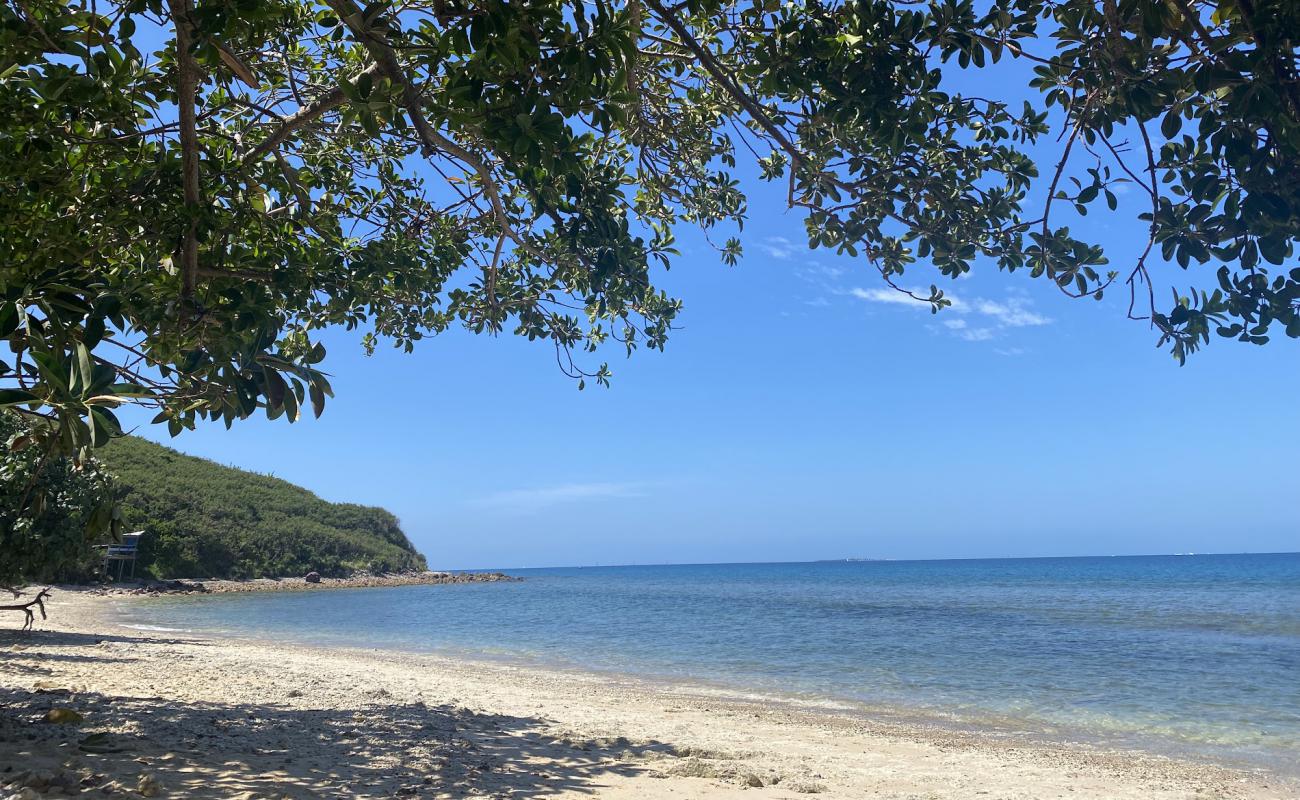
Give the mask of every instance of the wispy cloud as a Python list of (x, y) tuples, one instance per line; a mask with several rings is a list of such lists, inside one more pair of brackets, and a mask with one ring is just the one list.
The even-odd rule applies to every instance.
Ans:
[(591, 482), (561, 484), (552, 486), (504, 490), (475, 498), (471, 501), (474, 505), (519, 512), (539, 510), (556, 506), (594, 500), (641, 497), (645, 495), (645, 484), (629, 482)]
[(792, 258), (800, 249), (797, 245), (786, 237), (778, 236), (764, 238), (758, 245), (769, 257), (784, 260)]
[(859, 299), (871, 302), (890, 304), (907, 305), (919, 308), (930, 308), (929, 303), (893, 289), (881, 288), (866, 289), (855, 287), (849, 290), (849, 294)]
[(973, 305), (974, 310), (997, 320), (1002, 327), (1026, 327), (1048, 325), (1052, 320), (1027, 308), (1028, 301), (1022, 298), (1011, 297), (1003, 302), (998, 302), (986, 300), (976, 300)]
[[(940, 323), (956, 337), (968, 341), (987, 341), (997, 338), (1004, 329), (1044, 326), (1051, 323), (1052, 319), (1032, 309), (1030, 298), (1014, 293), (1001, 300), (993, 300), (982, 298), (966, 299), (945, 291), (944, 297), (952, 304), (942, 313), (962, 315), (943, 319)], [(867, 288), (855, 287), (847, 291), (851, 296), (867, 302), (905, 306), (920, 309), (930, 309), (929, 303), (902, 292), (888, 288)], [(921, 297), (928, 296), (929, 290), (917, 288), (911, 292)]]
[(977, 342), (982, 341), (989, 341), (996, 338), (997, 334), (996, 330), (986, 327), (980, 328), (965, 328), (956, 332), (957, 337), (965, 341)]
[[(770, 257), (783, 260), (793, 260), (792, 269), (795, 276), (816, 288), (819, 293), (802, 301), (804, 306), (818, 308), (830, 305), (830, 298), (848, 296), (867, 303), (898, 306), (929, 311), (932, 305), (924, 299), (930, 295), (929, 287), (908, 287), (911, 294), (885, 286), (867, 287), (850, 285), (852, 278), (847, 268), (823, 263), (811, 258), (805, 246), (783, 236), (769, 236), (760, 241), (758, 246)], [(932, 330), (941, 330), (958, 339), (974, 342), (988, 341), (1001, 338), (1011, 330), (1049, 325), (1054, 320), (1034, 309), (1030, 294), (1017, 287), (1008, 287), (1003, 298), (972, 297), (965, 294), (964, 288), (957, 293), (945, 289), (944, 298), (950, 303), (938, 316), (937, 322), (943, 327), (932, 326)]]
[(965, 318), (949, 318), (941, 321), (942, 325), (953, 333), (956, 337), (965, 341), (975, 342), (980, 341), (988, 341), (996, 337), (997, 333), (994, 328), (971, 326)]

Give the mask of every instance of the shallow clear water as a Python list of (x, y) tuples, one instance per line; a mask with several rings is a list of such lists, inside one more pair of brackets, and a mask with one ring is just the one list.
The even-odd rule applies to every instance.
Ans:
[(136, 624), (332, 644), (521, 658), (546, 664), (695, 681), (809, 699), (846, 701), (909, 710), (1123, 745), (1208, 755), (1300, 770), (1300, 554), (1258, 555), (701, 565), (517, 570), (525, 582), (180, 598), (130, 604), (125, 611)]

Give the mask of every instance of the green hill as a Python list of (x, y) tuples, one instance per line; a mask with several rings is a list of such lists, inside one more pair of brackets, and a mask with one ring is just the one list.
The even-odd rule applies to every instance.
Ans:
[(140, 569), (160, 578), (187, 577), (249, 578), (302, 575), (313, 570), (327, 576), (343, 576), (358, 570), (384, 572), (426, 568), (426, 563), (401, 530), (396, 516), (381, 508), (326, 502), (305, 489), (279, 479), (225, 466), (134, 437), (125, 437), (96, 452), (114, 478), (128, 530), (146, 530), (140, 546)]

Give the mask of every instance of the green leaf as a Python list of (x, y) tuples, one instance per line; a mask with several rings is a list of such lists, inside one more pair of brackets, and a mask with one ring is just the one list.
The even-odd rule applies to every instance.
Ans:
[(17, 329), (20, 323), (20, 319), (15, 302), (0, 302), (0, 338), (6, 338)]
[(75, 346), (75, 350), (80, 379), (80, 384), (83, 392), (88, 392), (93, 384), (93, 373), (89, 351), (84, 343), (77, 342)]
[(104, 317), (97, 315), (92, 315), (87, 318), (84, 328), (82, 340), (87, 348), (93, 350), (103, 337), (106, 331), (106, 327)]
[(106, 444), (113, 438), (122, 435), (121, 426), (115, 415), (109, 410), (99, 406), (90, 408), (88, 419), (93, 446), (100, 447)]
[(146, 398), (154, 396), (154, 391), (142, 385), (131, 383), (119, 383), (111, 386), (109, 392), (114, 395), (126, 398)]
[(0, 407), (4, 407), (31, 403), (39, 400), (38, 396), (25, 390), (9, 388), (10, 389), (0, 389)]
[(288, 386), (281, 375), (273, 367), (263, 365), (266, 394), (266, 401), (269, 408), (283, 408), (286, 394), (290, 391)]
[(325, 407), (325, 395), (318, 383), (312, 382), (309, 386), (309, 393), (314, 415), (317, 419), (321, 416)]
[(1175, 109), (1166, 114), (1161, 123), (1160, 129), (1163, 136), (1167, 139), (1173, 139), (1181, 129), (1182, 125), (1182, 118), (1180, 113)]
[(299, 417), (299, 411), (298, 400), (295, 391), (291, 390), (285, 393), (284, 398), (283, 405), (289, 422), (296, 422)]
[(1287, 253), (1287, 244), (1285, 238), (1278, 236), (1261, 237), (1258, 241), (1259, 252), (1268, 262), (1276, 265), (1280, 265), (1285, 261)]

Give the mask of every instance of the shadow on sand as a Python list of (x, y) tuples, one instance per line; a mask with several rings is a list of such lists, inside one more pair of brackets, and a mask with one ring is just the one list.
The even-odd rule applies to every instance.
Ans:
[[(136, 788), (141, 775), (153, 774), (169, 796), (210, 797), (545, 797), (567, 792), (594, 793), (610, 778), (644, 772), (658, 758), (675, 755), (671, 747), (657, 742), (632, 743), (624, 739), (578, 740), (556, 735), (542, 719), (479, 713), (458, 707), (392, 702), (382, 690), (357, 689), (356, 705), (346, 708), (306, 708), (274, 703), (203, 703), (89, 693), (39, 680), (33, 689), (0, 686), (0, 785), (10, 782), (24, 769), (35, 768), (75, 775), (82, 788)], [(119, 658), (58, 653), (61, 646), (81, 646), (107, 641), (130, 645), (147, 640), (130, 637), (41, 632), (30, 637), (0, 633), (0, 673), (40, 673), (42, 664), (57, 659), (102, 660), (102, 669), (110, 674)], [(73, 707), (86, 718), (81, 726), (44, 723), (45, 713), (56, 707)], [(40, 653), (20, 648), (39, 644)]]

